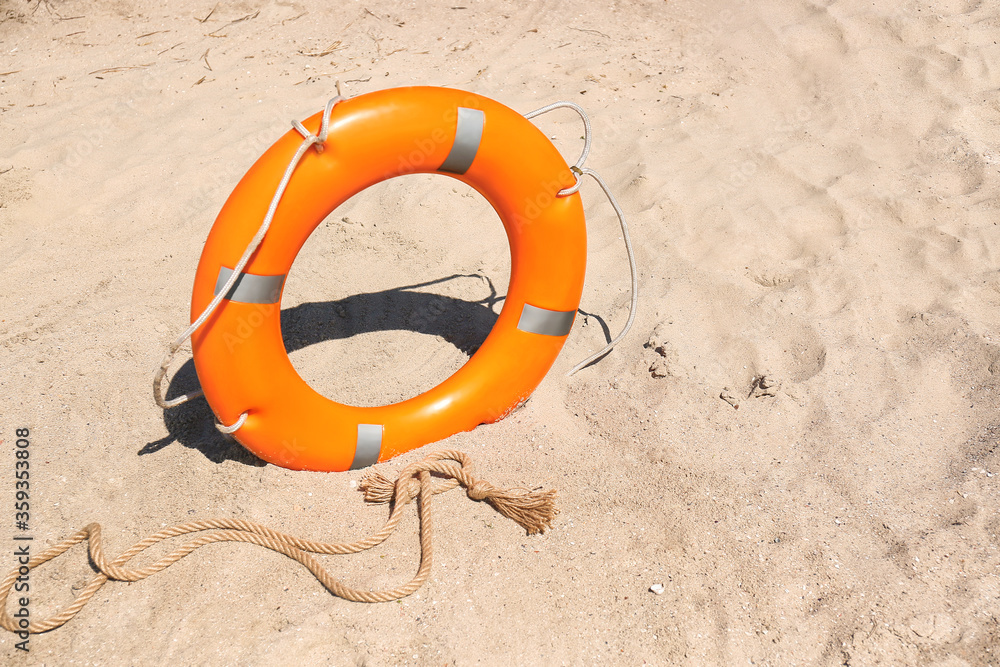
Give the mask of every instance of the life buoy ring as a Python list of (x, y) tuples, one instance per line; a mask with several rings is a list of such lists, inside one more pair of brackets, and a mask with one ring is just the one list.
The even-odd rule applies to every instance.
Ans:
[[(222, 424), (231, 424), (246, 415), (233, 437), (260, 458), (286, 468), (336, 472), (363, 467), (503, 417), (532, 393), (552, 365), (570, 332), (583, 290), (587, 239), (580, 195), (560, 193), (576, 184), (576, 178), (550, 140), (522, 115), (493, 100), (463, 91), (431, 87), (408, 87), (375, 92), (340, 101), (333, 110), (323, 151), (308, 151), (293, 172), (261, 245), (216, 311), (192, 335), (194, 362), (206, 399)], [(317, 393), (297, 374), (285, 350), (280, 330), (280, 300), (284, 281), (301, 246), (326, 216), (351, 196), (383, 180), (410, 173), (440, 173), (460, 180), (481, 193), (497, 212), (509, 237), (511, 271), (508, 292), (498, 320), (478, 351), (456, 373), (437, 386), (407, 401), (379, 407), (358, 407), (339, 404)], [(208, 236), (196, 273), (192, 302), (192, 322), (223, 287), (265, 214), (286, 168), (301, 143), (301, 136), (290, 130), (258, 159), (227, 199)], [(321, 113), (302, 123), (309, 132), (318, 132)]]

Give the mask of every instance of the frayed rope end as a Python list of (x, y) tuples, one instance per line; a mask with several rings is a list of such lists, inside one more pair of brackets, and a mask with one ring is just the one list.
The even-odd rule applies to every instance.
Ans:
[[(477, 479), (468, 473), (469, 458), (461, 452), (448, 451), (434, 454), (423, 461), (411, 465), (402, 471), (396, 480), (391, 480), (377, 470), (371, 470), (360, 481), (358, 489), (364, 493), (365, 501), (370, 503), (409, 502), (418, 494), (420, 486), (419, 476), (421, 472), (432, 472), (452, 478), (431, 488), (431, 493), (436, 494), (449, 490), (459, 484), (465, 486), (470, 500), (486, 500), (501, 514), (522, 526), (529, 535), (543, 533), (552, 527), (552, 522), (559, 511), (555, 503), (557, 492), (553, 490), (536, 489), (529, 491), (518, 489), (500, 489), (483, 480)], [(447, 458), (458, 460), (462, 467), (438, 463)]]
[(392, 500), (395, 493), (395, 482), (386, 478), (379, 470), (371, 470), (363, 477), (359, 483), (359, 490), (363, 492), (365, 501), (371, 503), (388, 503)]
[(552, 522), (559, 511), (555, 504), (556, 490), (541, 490), (524, 493), (520, 492), (501, 490), (496, 491), (484, 497), (498, 512), (514, 521), (523, 527), (529, 535), (543, 533), (552, 527)]

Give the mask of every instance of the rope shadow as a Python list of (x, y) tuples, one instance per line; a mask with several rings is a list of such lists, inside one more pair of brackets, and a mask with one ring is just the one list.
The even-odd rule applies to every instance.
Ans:
[[(600, 316), (578, 308), (578, 314), (583, 316), (588, 319), (594, 319), (600, 326), (605, 339), (605, 344), (611, 343), (612, 337), (608, 323)], [(608, 350), (580, 369), (588, 368), (601, 361), (610, 354), (613, 350)]]
[[(503, 300), (488, 277), (478, 274), (456, 274), (440, 279), (377, 292), (354, 295), (335, 301), (309, 302), (281, 311), (281, 330), (287, 353), (321, 342), (349, 338), (360, 334), (380, 331), (403, 330), (441, 337), (469, 357), (477, 351), (492, 329), (498, 317), (493, 308)], [(199, 398), (164, 411), (163, 416), (168, 435), (148, 443), (137, 454), (141, 456), (155, 453), (175, 442), (200, 451), (212, 462), (234, 461), (253, 466), (267, 465), (232, 438), (219, 432), (214, 426), (215, 418), (205, 399)], [(485, 299), (469, 301), (416, 290), (463, 278), (478, 278), (488, 286), (490, 293)], [(168, 401), (199, 386), (193, 360), (189, 358), (171, 378), (166, 394)]]

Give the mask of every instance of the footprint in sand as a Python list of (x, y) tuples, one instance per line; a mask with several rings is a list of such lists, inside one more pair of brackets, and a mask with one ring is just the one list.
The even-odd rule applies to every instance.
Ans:
[[(731, 398), (721, 397), (734, 406), (751, 397), (770, 397), (794, 391), (794, 385), (805, 382), (822, 372), (826, 364), (826, 347), (820, 335), (807, 319), (815, 306), (813, 296), (808, 287), (798, 287), (795, 282), (773, 278), (778, 287), (763, 287), (760, 283), (722, 284), (706, 280), (674, 283), (663, 297), (670, 309), (660, 314), (663, 318), (650, 334), (646, 344), (649, 372), (654, 378), (679, 377), (717, 392), (725, 386)], [(781, 271), (771, 271), (768, 276), (783, 275)]]
[(772, 375), (760, 375), (752, 382), (750, 395), (754, 398), (776, 397), (782, 384)]
[(677, 352), (667, 339), (667, 332), (662, 323), (656, 326), (644, 345), (644, 349), (651, 350), (654, 354), (648, 369), (652, 377), (658, 379), (670, 376), (680, 378), (687, 377), (680, 364)]
[[(772, 374), (764, 374), (753, 378), (749, 391), (745, 392), (735, 390), (728, 386), (724, 387), (720, 393), (719, 398), (738, 409), (741, 402), (741, 397), (748, 398), (776, 398), (784, 389), (783, 383)], [(786, 394), (795, 400), (799, 399), (798, 392), (790, 387)]]
[(918, 643), (949, 644), (959, 641), (963, 634), (960, 626), (952, 616), (946, 613), (929, 613), (913, 617), (909, 623), (909, 629), (918, 639)]

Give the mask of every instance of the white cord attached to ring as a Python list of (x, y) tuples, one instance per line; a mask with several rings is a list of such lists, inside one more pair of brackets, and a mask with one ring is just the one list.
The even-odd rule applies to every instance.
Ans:
[(583, 166), (590, 151), (592, 139), (592, 130), (589, 118), (584, 110), (578, 104), (563, 101), (551, 104), (523, 115), (529, 120), (535, 117), (559, 108), (570, 108), (577, 112), (583, 120), (585, 128), (584, 149), (576, 164), (570, 168), (576, 178), (576, 182), (573, 186), (559, 191), (556, 196), (564, 196), (576, 193), (580, 189), (583, 175), (588, 175), (596, 180), (609, 200), (618, 217), (622, 231), (630, 267), (631, 283), (631, 296), (628, 320), (619, 334), (601, 350), (589, 356), (574, 366), (566, 375), (570, 376), (606, 354), (625, 337), (634, 322), (638, 301), (638, 281), (635, 260), (625, 215), (606, 183), (596, 171)]
[(561, 197), (576, 193), (582, 184), (579, 177), (582, 173), (583, 166), (589, 154), (592, 141), (592, 130), (589, 118), (585, 111), (578, 105), (571, 102), (559, 101), (523, 115), (527, 120), (560, 108), (570, 108), (579, 114), (584, 123), (585, 130), (584, 141), (584, 147), (580, 157), (571, 169), (576, 179), (576, 183), (571, 187), (558, 191), (557, 196)]
[[(154, 377), (154, 398), (158, 406), (164, 409), (184, 403), (203, 394), (201, 389), (167, 401), (164, 397), (162, 384), (168, 368), (174, 356), (180, 348), (190, 337), (211, 315), (230, 291), (251, 257), (260, 245), (270, 226), (277, 207), (295, 169), (309, 148), (314, 146), (317, 152), (322, 152), (323, 145), (327, 138), (332, 110), (343, 98), (339, 81), (337, 85), (338, 94), (328, 101), (321, 118), (321, 127), (318, 135), (313, 135), (297, 120), (292, 121), (293, 128), (303, 136), (303, 140), (288, 165), (271, 201), (266, 214), (256, 233), (247, 246), (224, 286), (218, 290), (213, 299), (196, 319), (171, 345)], [(248, 415), (245, 411), (232, 426), (217, 424), (217, 428), (224, 433), (232, 433), (239, 429), (246, 421)]]
[(230, 426), (226, 426), (218, 422), (215, 423), (216, 429), (225, 434), (230, 434), (234, 432), (244, 425), (248, 417), (248, 412), (243, 412), (234, 424)]

